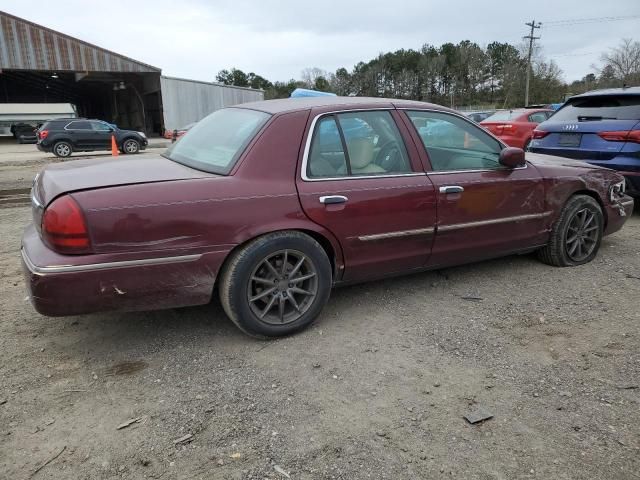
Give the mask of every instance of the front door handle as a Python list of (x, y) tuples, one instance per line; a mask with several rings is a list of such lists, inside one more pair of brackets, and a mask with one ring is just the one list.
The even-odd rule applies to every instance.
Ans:
[(346, 196), (338, 195), (333, 195), (331, 196), (323, 196), (319, 197), (320, 204), (321, 203), (326, 205), (333, 204), (339, 204), (344, 203), (348, 201), (348, 199)]
[(439, 192), (442, 193), (447, 194), (462, 193), (465, 189), (461, 186), (443, 186), (439, 188)]

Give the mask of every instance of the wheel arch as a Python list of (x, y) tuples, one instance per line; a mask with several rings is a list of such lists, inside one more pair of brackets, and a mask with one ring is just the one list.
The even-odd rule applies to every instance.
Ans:
[(304, 225), (302, 226), (293, 226), (290, 228), (281, 228), (269, 230), (251, 235), (246, 238), (229, 251), (219, 268), (216, 277), (214, 288), (218, 285), (218, 281), (233, 255), (256, 239), (272, 233), (289, 231), (302, 233), (307, 235), (317, 241), (326, 253), (332, 268), (333, 281), (335, 282), (337, 278), (341, 277), (344, 267), (341, 247), (335, 238), (328, 231)]
[(601, 209), (603, 216), (603, 229), (605, 231), (608, 224), (608, 220), (607, 211), (604, 203), (602, 199), (599, 194), (595, 191), (591, 190), (585, 188), (585, 189), (574, 191), (567, 199), (567, 203), (570, 198), (579, 195), (585, 195), (590, 197), (594, 199), (599, 205)]

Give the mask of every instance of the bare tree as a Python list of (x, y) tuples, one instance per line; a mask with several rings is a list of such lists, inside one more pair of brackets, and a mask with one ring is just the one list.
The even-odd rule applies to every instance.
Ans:
[(621, 42), (618, 47), (613, 48), (608, 52), (602, 54), (601, 59), (604, 65), (600, 72), (603, 73), (608, 66), (616, 79), (626, 83), (636, 83), (640, 82), (640, 42), (625, 37)]

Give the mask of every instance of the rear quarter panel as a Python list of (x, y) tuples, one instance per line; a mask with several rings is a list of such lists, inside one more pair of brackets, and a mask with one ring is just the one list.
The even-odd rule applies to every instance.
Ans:
[(340, 252), (338, 243), (329, 233), (309, 220), (302, 211), (294, 181), (298, 154), (309, 111), (300, 111), (275, 116), (243, 154), (231, 175), (116, 187), (73, 193), (84, 210), (90, 229), (91, 240), (96, 254), (142, 258), (165, 255), (170, 256), (212, 252), (210, 268), (216, 274), (227, 254), (237, 246), (255, 237), (269, 232), (288, 229), (310, 230), (326, 237), (336, 252)]

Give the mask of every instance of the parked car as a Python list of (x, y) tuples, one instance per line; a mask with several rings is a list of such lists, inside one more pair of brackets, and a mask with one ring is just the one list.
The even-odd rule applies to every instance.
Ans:
[(486, 119), (492, 115), (497, 111), (495, 110), (488, 110), (486, 111), (466, 112), (462, 112), (463, 114), (472, 120), (478, 123), (479, 123)]
[(539, 125), (533, 133), (533, 140), (530, 147), (532, 151), (587, 161), (592, 164), (614, 169), (624, 175), (627, 181), (628, 193), (636, 197), (640, 196), (640, 87), (631, 87), (592, 91), (571, 97), (553, 117)]
[(99, 120), (93, 120), (78, 118), (71, 119), (58, 119), (45, 122), (37, 132), (38, 136), (37, 145), (38, 149), (45, 152), (51, 152), (58, 157), (68, 157), (74, 152), (84, 152), (106, 150), (111, 150), (111, 139), (114, 135), (118, 148), (122, 153), (133, 154), (145, 149), (148, 143), (146, 135), (142, 132), (120, 129), (112, 124)]
[(554, 112), (550, 109), (519, 109), (498, 111), (479, 123), (484, 127), (497, 136), (509, 146), (527, 149), (530, 143), (532, 137), (532, 133), (538, 124), (548, 119)]
[(197, 122), (192, 123), (188, 124), (181, 128), (172, 130), (165, 130), (163, 137), (170, 140), (176, 140), (184, 135), (188, 130), (194, 126)]
[[(440, 106), (411, 101), (342, 97), (258, 101), (220, 110), (203, 119), (162, 155), (134, 159), (88, 159), (49, 165), (36, 177), (32, 191), (33, 222), (23, 234), (21, 254), (31, 300), (40, 313), (52, 316), (79, 314), (104, 310), (146, 310), (208, 303), (216, 290), (226, 313), (242, 331), (255, 336), (281, 336), (304, 328), (318, 316), (329, 297), (331, 286), (466, 263), (511, 254), (537, 251), (542, 262), (557, 266), (576, 266), (595, 258), (603, 236), (619, 230), (633, 210), (633, 200), (623, 194), (623, 177), (612, 171), (583, 163), (531, 154), (512, 148), (460, 114)], [(433, 122), (447, 123), (451, 126), (422, 132), (415, 126)], [(342, 124), (351, 124), (354, 135), (344, 135)]]
[(32, 143), (36, 143), (37, 139), (36, 132), (35, 133), (36, 127), (30, 124), (21, 122), (10, 126), (10, 131), (19, 144)]

